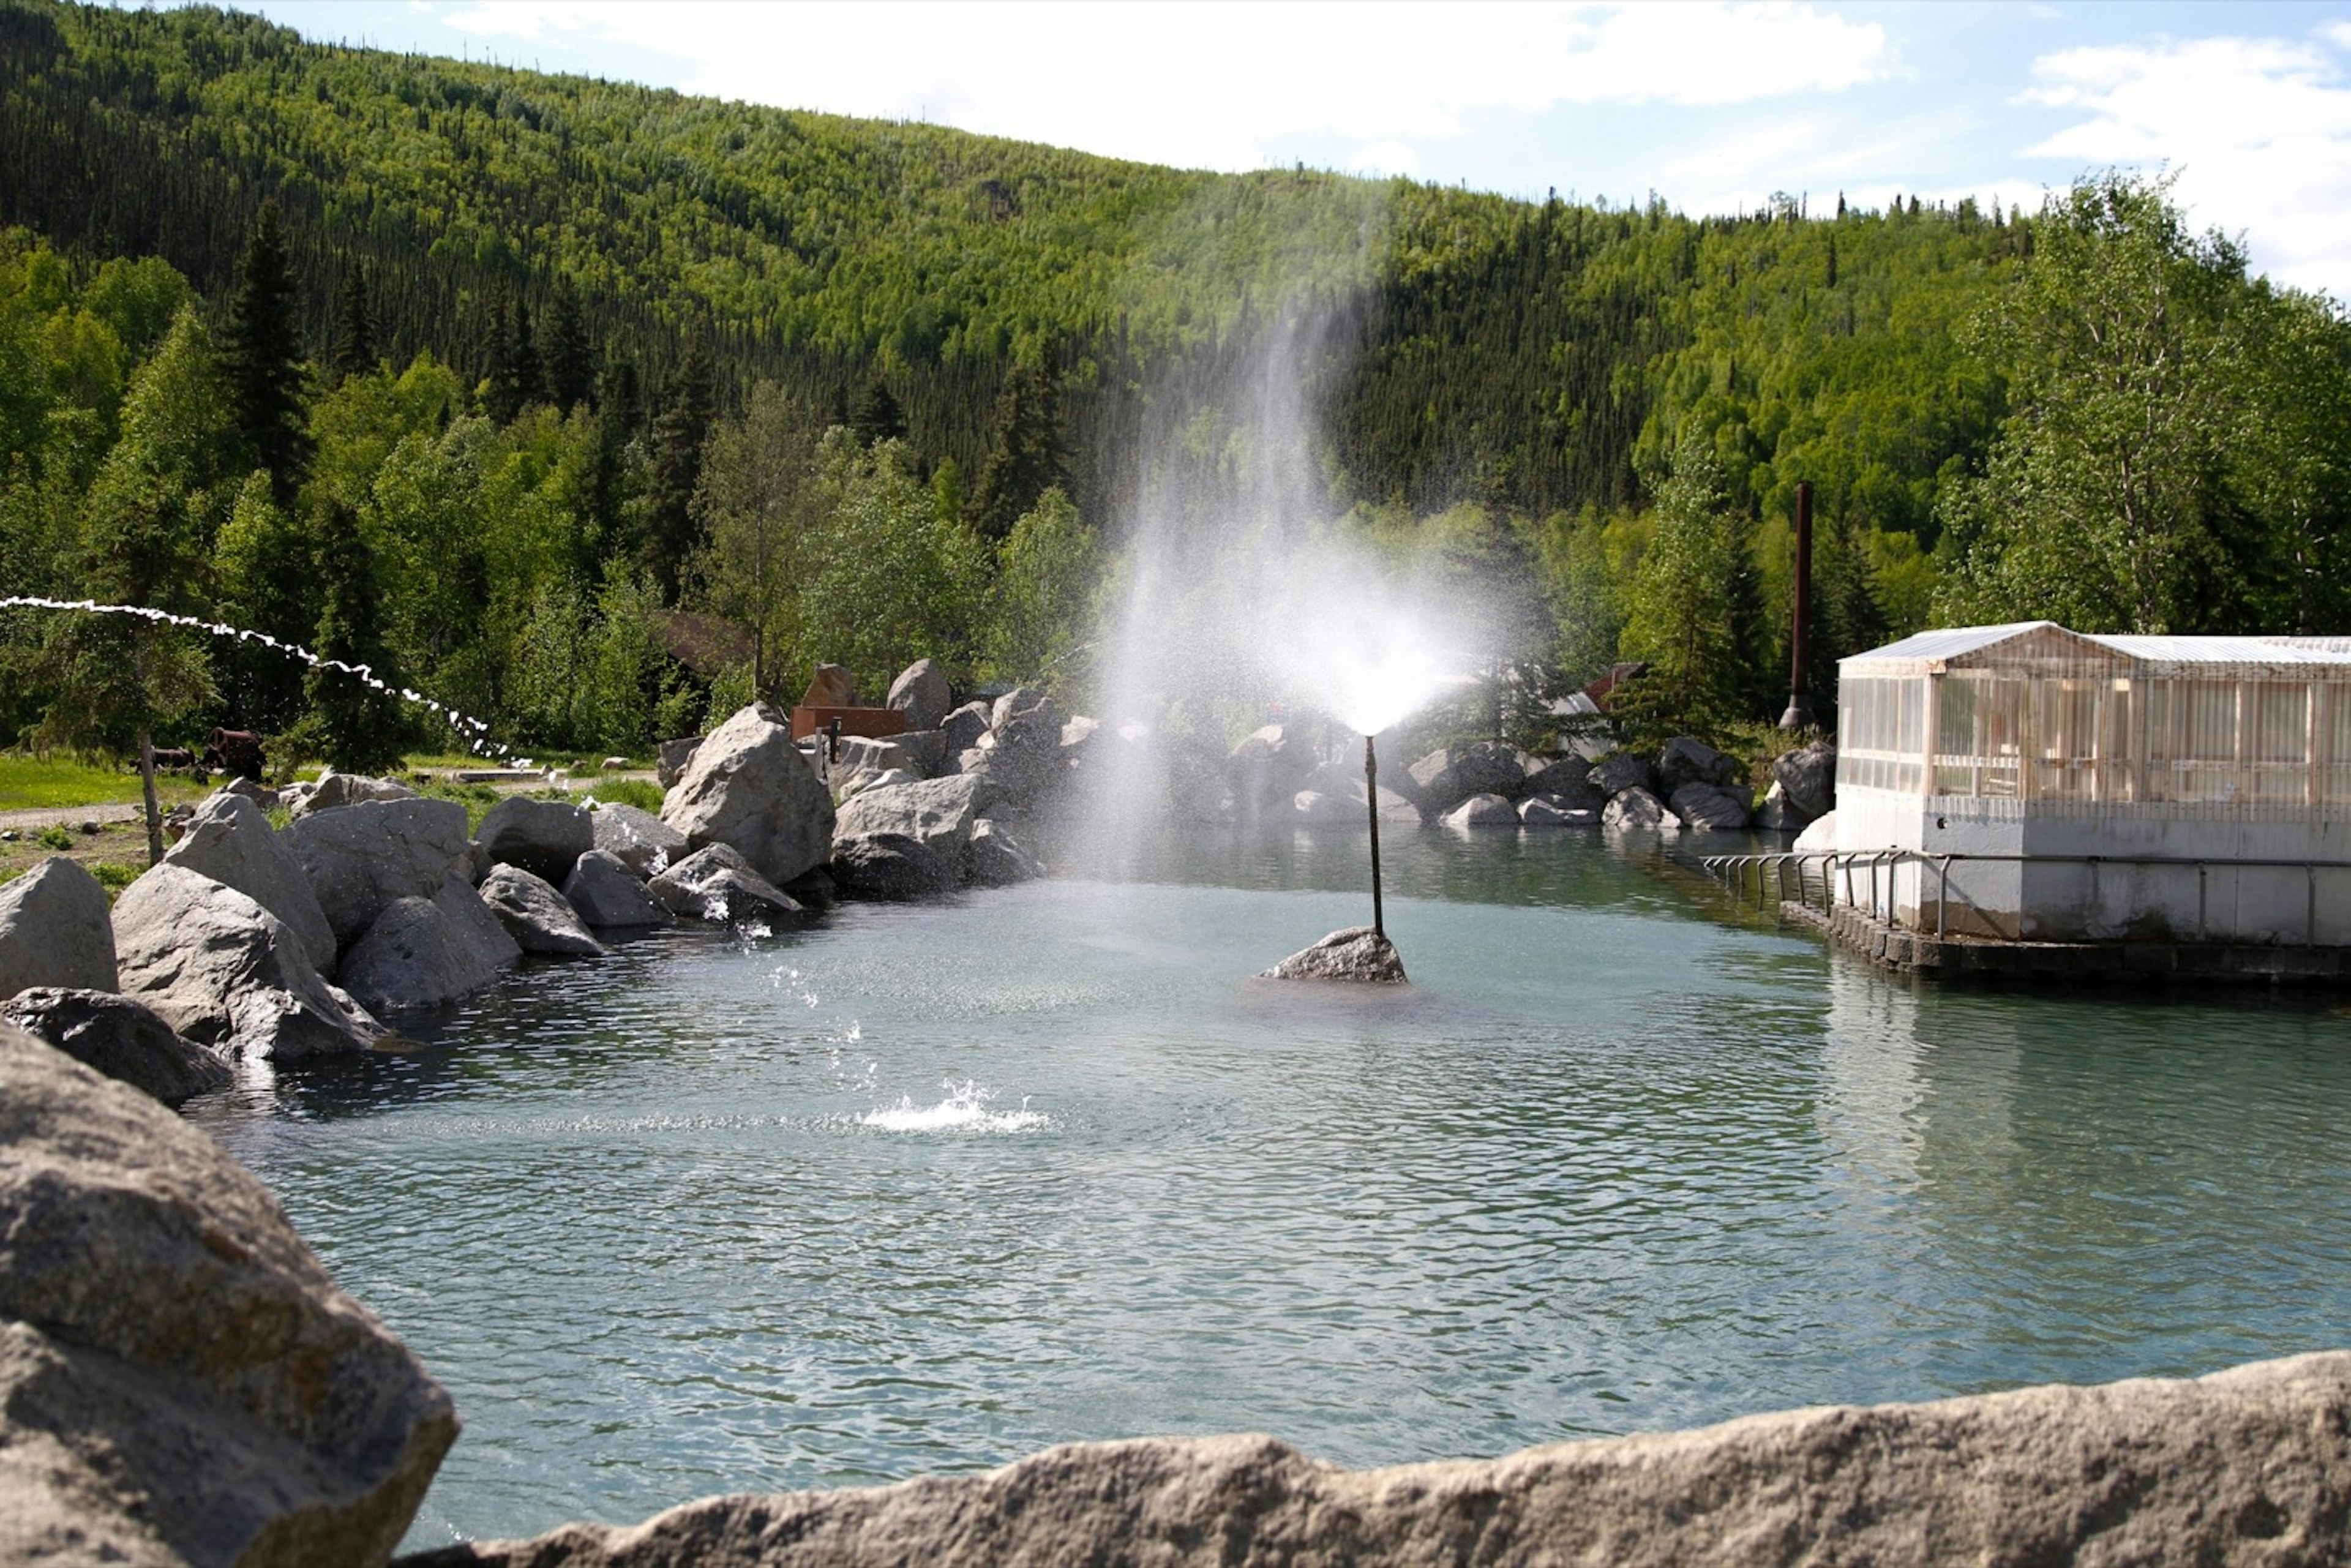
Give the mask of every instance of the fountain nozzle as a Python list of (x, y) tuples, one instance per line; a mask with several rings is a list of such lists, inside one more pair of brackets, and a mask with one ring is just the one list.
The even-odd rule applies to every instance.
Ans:
[(1366, 733), (1364, 739), (1367, 813), (1370, 837), (1370, 861), (1374, 910), (1374, 934), (1384, 940), (1379, 830), (1379, 810), (1375, 744), (1373, 737)]

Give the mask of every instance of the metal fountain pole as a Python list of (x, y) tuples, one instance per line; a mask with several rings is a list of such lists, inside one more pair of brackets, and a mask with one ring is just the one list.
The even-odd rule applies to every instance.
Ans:
[(1382, 898), (1375, 746), (1373, 737), (1367, 734), (1364, 738), (1367, 810), (1370, 833), (1370, 854), (1374, 919), (1373, 928), (1376, 936), (1384, 940)]

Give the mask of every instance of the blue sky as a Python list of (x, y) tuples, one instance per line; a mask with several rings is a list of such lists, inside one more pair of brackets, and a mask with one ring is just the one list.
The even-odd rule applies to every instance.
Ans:
[(1690, 214), (1752, 209), (1782, 191), (1832, 209), (1838, 196), (1876, 206), (1896, 194), (2038, 204), (2045, 190), (2106, 165), (2169, 169), (2196, 223), (2245, 236), (2256, 267), (2288, 283), (2351, 298), (2351, 4), (1643, 5), (1443, 4), (974, 3), (758, 4), (738, 0), (247, 0), (243, 5), (315, 37), (596, 75), (793, 108), (916, 120), (1177, 165), (1237, 170), (1290, 163), (1392, 173), (1539, 197), (1548, 189), (1622, 203), (1656, 194)]

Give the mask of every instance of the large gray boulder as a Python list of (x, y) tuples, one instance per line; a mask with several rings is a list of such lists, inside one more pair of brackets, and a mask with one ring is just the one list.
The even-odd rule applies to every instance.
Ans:
[(909, 835), (891, 831), (836, 837), (830, 873), (840, 887), (854, 896), (893, 900), (913, 899), (938, 894), (958, 889), (966, 880), (964, 845), (953, 842), (938, 847)]
[(654, 815), (633, 806), (607, 802), (590, 813), (594, 850), (606, 852), (641, 880), (655, 874), (692, 852), (684, 836)]
[(523, 952), (550, 956), (602, 956), (607, 950), (590, 934), (575, 909), (556, 887), (517, 866), (504, 863), (495, 868), (478, 888), (479, 899)]
[(254, 800), (224, 791), (199, 802), (185, 833), (166, 853), (163, 859), (243, 892), (293, 930), (313, 965), (324, 972), (331, 970), (337, 956), (337, 940), (302, 865)]
[(1270, 724), (1249, 734), (1233, 747), (1228, 758), (1228, 770), (1235, 799), (1261, 807), (1279, 800), (1290, 800), (1304, 788), (1319, 764), (1313, 748), (1291, 728)]
[(340, 947), (360, 937), (391, 904), (403, 897), (432, 898), (452, 873), (470, 871), (472, 853), (465, 808), (451, 800), (416, 799), (360, 802), (301, 817), (290, 823), (282, 839), (301, 866)]
[(652, 898), (644, 883), (611, 852), (598, 849), (581, 856), (561, 889), (566, 899), (587, 925), (601, 928), (642, 927), (667, 923), (668, 913)]
[(52, 857), (0, 886), (0, 998), (31, 987), (59, 987), (112, 991), (118, 988), (117, 954), (106, 893), (89, 870), (65, 857)]
[(1499, 794), (1482, 793), (1469, 798), (1443, 817), (1443, 825), (1461, 829), (1492, 827), (1517, 827), (1520, 821), (1518, 810), (1508, 799)]
[(953, 710), (941, 722), (939, 727), (945, 737), (946, 756), (951, 759), (977, 745), (980, 737), (987, 733), (991, 727), (993, 708), (990, 704), (976, 700)]
[(836, 744), (820, 738), (818, 755), (826, 781), (836, 786), (856, 775), (904, 771), (916, 778), (929, 777), (940, 748), (940, 738), (935, 731), (881, 737), (844, 737)]
[(1578, 756), (1548, 759), (1534, 759), (1525, 779), (1523, 799), (1549, 797), (1567, 810), (1583, 809), (1596, 812), (1604, 806), (1608, 796), (1590, 781), (1593, 766)]
[(442, 1006), (484, 989), (495, 982), (500, 971), (519, 960), (521, 949), (475, 891), (461, 878), (450, 877), (433, 898), (412, 896), (394, 901), (346, 954), (340, 971), (340, 984), (365, 1008), (387, 1013)]
[(108, 1077), (128, 1084), (172, 1107), (231, 1082), (231, 1070), (218, 1055), (181, 1037), (162, 1016), (135, 999), (112, 992), (75, 988), (33, 988), (0, 1003), (0, 1017)]
[(999, 801), (1024, 807), (1036, 803), (1067, 776), (1067, 763), (1061, 747), (1061, 722), (1050, 699), (1028, 688), (1019, 688), (997, 701), (991, 729), (960, 758), (960, 771), (981, 780), (977, 799), (982, 811)]
[(485, 815), (475, 835), (486, 864), (511, 864), (551, 883), (566, 878), (578, 856), (597, 846), (590, 812), (573, 802), (511, 796), (496, 803)]
[(1823, 816), (1834, 809), (1835, 795), (1836, 752), (1833, 743), (1823, 739), (1776, 758), (1771, 765), (1774, 780), (1790, 810), (1808, 821)]
[(975, 821), (964, 851), (966, 873), (968, 881), (979, 886), (1002, 886), (1043, 876), (1045, 867), (1002, 822), (982, 817)]
[(1530, 758), (1518, 748), (1498, 742), (1480, 742), (1433, 751), (1413, 763), (1408, 770), (1415, 796), (1424, 810), (1433, 817), (1442, 817), (1473, 796), (1491, 793), (1512, 800), (1526, 793)]
[(261, 1568), (386, 1563), (459, 1427), (448, 1396), (366, 1310), (339, 1291), (262, 1185), (213, 1140), (136, 1090), (110, 1081), (18, 1030), (0, 1023), (0, 1563)]
[(1661, 800), (1647, 789), (1635, 787), (1622, 790), (1609, 800), (1602, 814), (1602, 826), (1612, 831), (1678, 831), (1683, 826), (1681, 820)]
[(691, 758), (705, 737), (698, 736), (673, 739), (661, 743), (657, 750), (655, 772), (657, 785), (664, 790), (674, 787), (684, 775)]
[(285, 791), (290, 818), (298, 820), (311, 814), (361, 803), (380, 803), (417, 798), (414, 790), (393, 780), (328, 771), (313, 783)]
[(1598, 827), (1601, 821), (1601, 810), (1576, 804), (1571, 797), (1546, 794), (1532, 796), (1521, 802), (1518, 809), (1520, 824), (1527, 827)]
[(1673, 813), (1681, 819), (1686, 827), (1698, 831), (1743, 831), (1751, 821), (1750, 798), (1745, 789), (1704, 783), (1687, 783), (1672, 792), (1669, 802)]
[(978, 814), (977, 805), (985, 781), (979, 776), (959, 775), (940, 779), (872, 787), (862, 790), (841, 806), (835, 826), (836, 841), (846, 838), (892, 834), (907, 836), (958, 860)]
[(370, 1050), (385, 1031), (363, 1006), (323, 979), (292, 930), (245, 894), (168, 862), (152, 868), (125, 889), (112, 913), (122, 992), (153, 1009), (179, 1033), (227, 1057), (287, 1063)]
[(946, 674), (933, 659), (925, 658), (917, 661), (900, 674), (890, 688), (885, 705), (904, 713), (909, 728), (917, 731), (935, 730), (950, 710), (953, 696)]
[(986, 1474), (911, 1480), (890, 1488), (703, 1500), (632, 1527), (571, 1525), (531, 1542), (468, 1542), (403, 1560), (405, 1568), (865, 1568), (1155, 1564), (1158, 1568), (1425, 1568), (1425, 1564), (1735, 1568), (1883, 1564), (2314, 1564), (2351, 1561), (2351, 1354), (2340, 1351), (2255, 1364), (2195, 1380), (2139, 1379), (2094, 1387), (2046, 1386), (1917, 1405), (1818, 1407), (1751, 1416), (1707, 1428), (1562, 1443), (1489, 1460), (1444, 1460), (1360, 1472), (1316, 1462), (1268, 1437), (1165, 1437), (1057, 1447)]
[(1738, 760), (1691, 737), (1678, 737), (1668, 741), (1659, 754), (1656, 769), (1658, 792), (1669, 798), (1685, 785), (1696, 783), (1729, 787), (1740, 782), (1743, 769)]
[(714, 843), (693, 853), (647, 883), (647, 891), (668, 913), (716, 923), (758, 919), (797, 920), (804, 914), (803, 906), (761, 875), (742, 854), (725, 843)]
[(1312, 979), (1394, 984), (1406, 983), (1407, 978), (1399, 956), (1389, 940), (1368, 925), (1340, 929), (1262, 973), (1259, 977), (1280, 979)]
[(1767, 790), (1764, 800), (1757, 805), (1752, 825), (1762, 831), (1789, 834), (1800, 833), (1813, 820), (1792, 806), (1782, 783), (1776, 778)]
[(829, 792), (790, 737), (789, 727), (755, 704), (737, 712), (704, 741), (663, 806), (662, 820), (684, 836), (695, 850), (725, 843), (737, 852), (758, 876), (772, 883), (789, 881), (828, 862), (831, 854), (835, 810)]
[(1612, 799), (1625, 790), (1637, 788), (1654, 793), (1657, 784), (1656, 771), (1648, 759), (1632, 752), (1616, 752), (1604, 758), (1588, 769), (1588, 783), (1605, 799)]

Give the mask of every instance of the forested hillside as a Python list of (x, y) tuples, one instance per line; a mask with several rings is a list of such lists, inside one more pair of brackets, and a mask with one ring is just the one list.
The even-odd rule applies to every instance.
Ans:
[[(2351, 337), (2332, 303), (2272, 291), (2227, 242), (2189, 232), (2159, 187), (2094, 176), (2034, 214), (1898, 204), (1704, 220), (1287, 171), (1233, 177), (1160, 169), (920, 125), (851, 120), (470, 64), (322, 46), (234, 12), (118, 10), (0, 0), (0, 591), (165, 602), (359, 655), (536, 747), (633, 749), (751, 690), (791, 686), (813, 656), (849, 661), (869, 683), (919, 652), (946, 656), (966, 678), (1084, 680), (1083, 646), (1146, 456), (1181, 428), (1214, 481), (1223, 389), (1306, 321), (1328, 507), (1391, 549), (1446, 551), (1515, 612), (1495, 662), (1562, 684), (1627, 657), (1655, 664), (1644, 711), (1673, 725), (1732, 725), (1776, 711), (1787, 634), (1788, 514), (1798, 480), (1818, 492), (1821, 651), (1829, 658), (1938, 619), (2053, 614), (2086, 628), (2351, 630), (2342, 523), (2351, 445)], [(255, 650), (0, 612), (0, 739), (125, 747), (141, 727), (235, 718), (342, 758), (427, 736)]]

